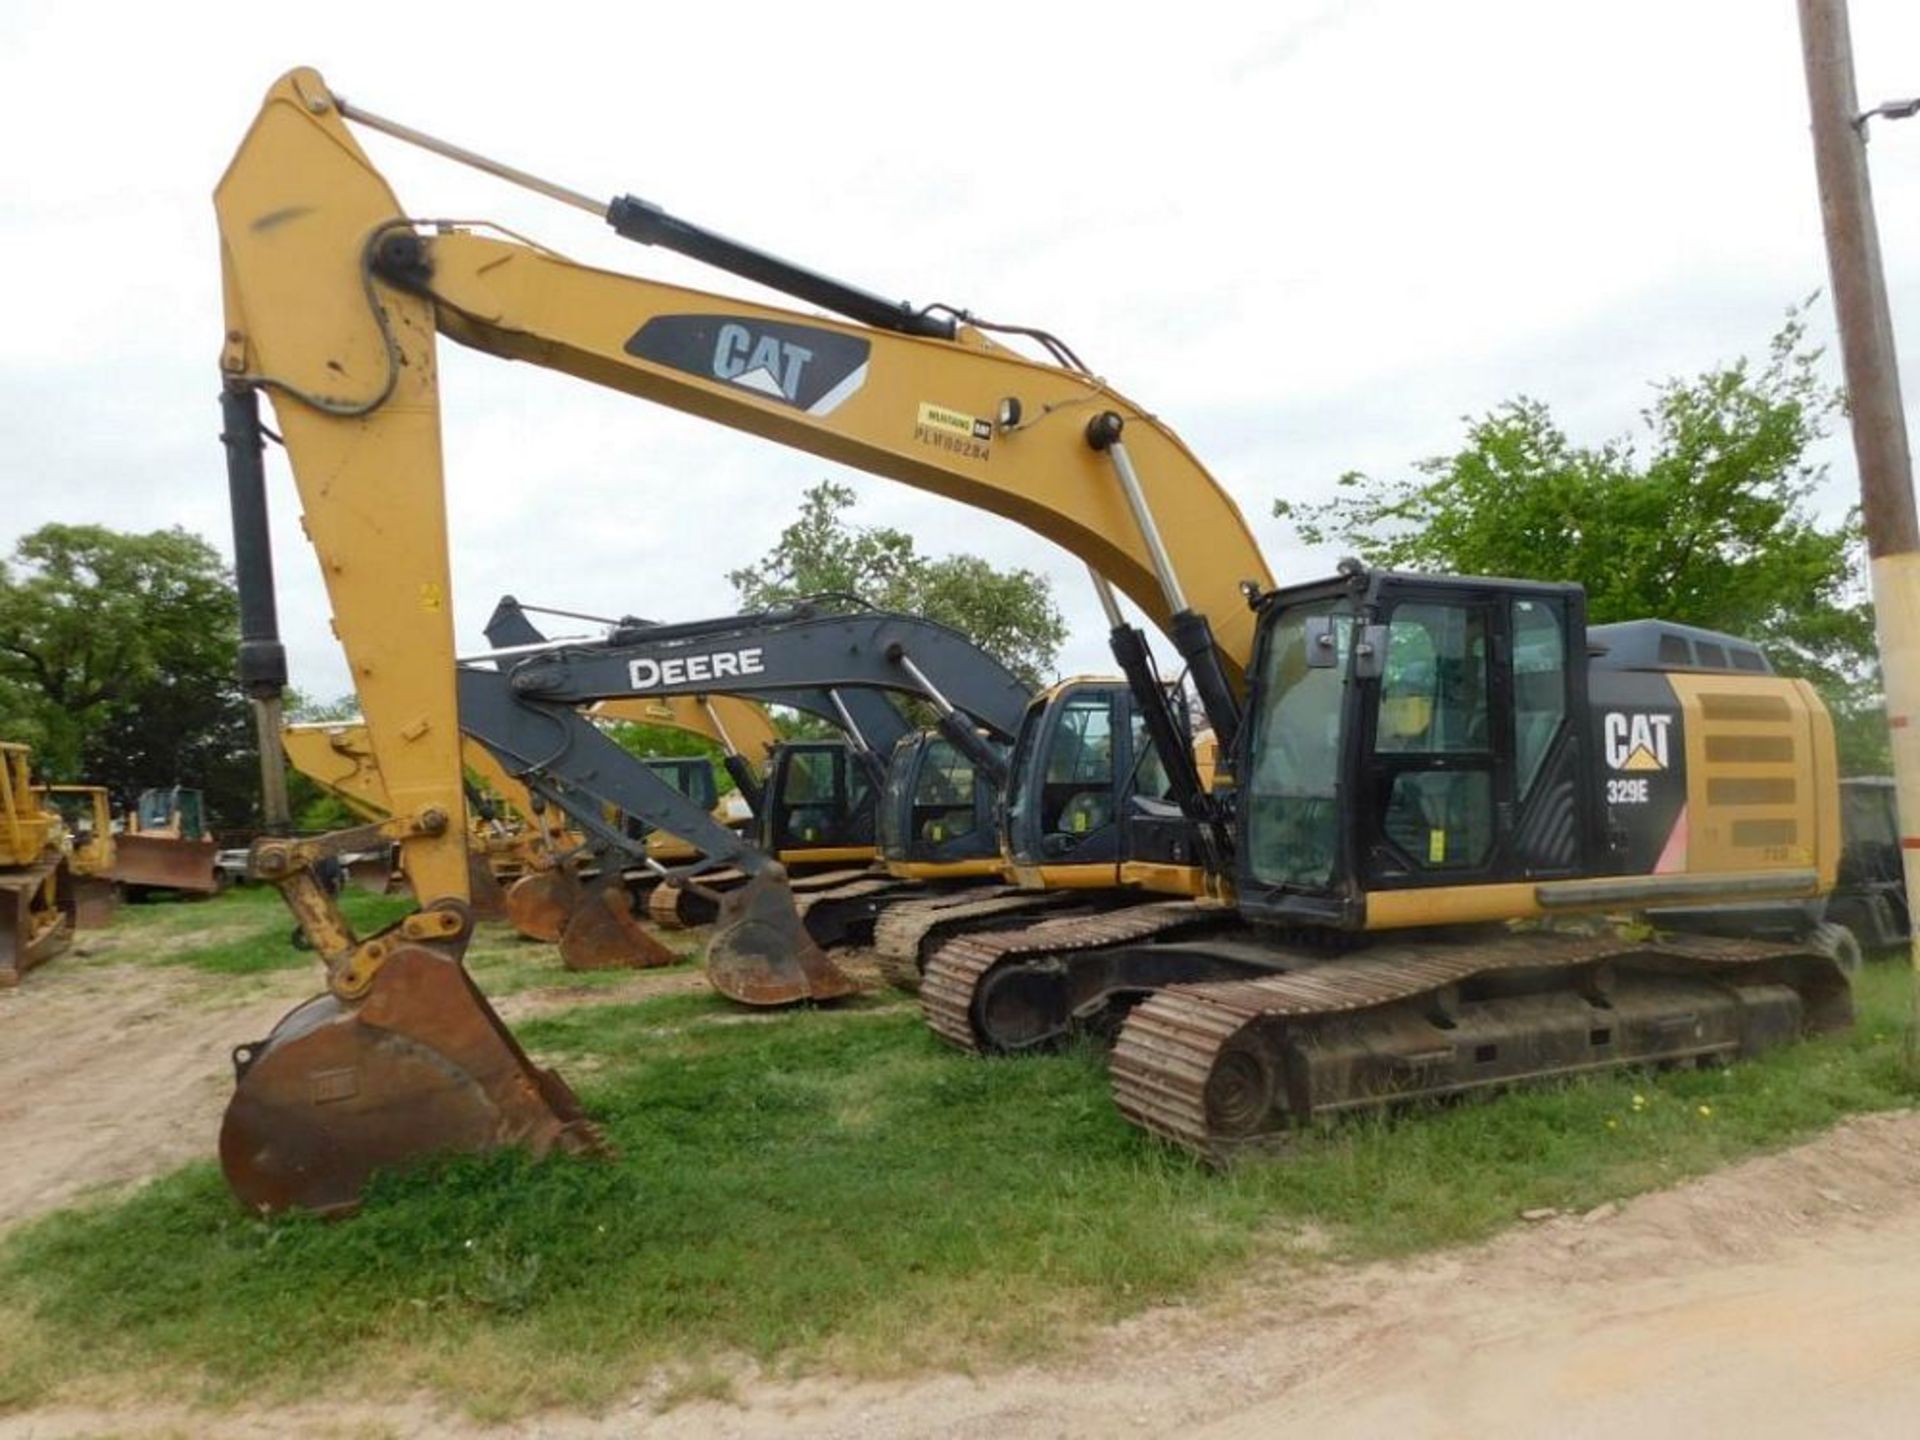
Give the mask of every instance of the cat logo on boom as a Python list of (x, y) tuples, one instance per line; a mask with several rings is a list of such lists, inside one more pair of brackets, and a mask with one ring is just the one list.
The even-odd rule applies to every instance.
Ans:
[(1603, 735), (1605, 756), (1608, 767), (1617, 771), (1637, 772), (1664, 771), (1670, 766), (1669, 733), (1673, 715), (1661, 714), (1609, 712), (1603, 719)]
[(630, 355), (739, 390), (823, 418), (864, 387), (871, 347), (868, 340), (834, 330), (735, 314), (672, 314), (653, 317), (631, 336), (624, 348)]

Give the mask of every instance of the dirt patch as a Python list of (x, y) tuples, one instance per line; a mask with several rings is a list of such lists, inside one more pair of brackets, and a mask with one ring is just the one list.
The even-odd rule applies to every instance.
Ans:
[(174, 968), (116, 962), (111, 943), (95, 940), (80, 964), (57, 961), (33, 973), (18, 989), (0, 992), (0, 1227), (56, 1207), (97, 1188), (140, 1181), (211, 1153), (232, 1080), (231, 1047), (264, 1036), (283, 1012), (316, 988), (316, 975), (303, 970), (229, 979)]

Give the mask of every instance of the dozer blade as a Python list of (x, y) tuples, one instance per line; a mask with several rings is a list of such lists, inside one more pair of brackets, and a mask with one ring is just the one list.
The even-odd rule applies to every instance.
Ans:
[(118, 888), (112, 880), (100, 875), (75, 876), (74, 885), (76, 906), (75, 927), (82, 930), (102, 929), (109, 926), (118, 908), (119, 895)]
[(580, 889), (579, 898), (560, 937), (559, 948), (563, 965), (569, 970), (644, 969), (677, 963), (682, 957), (643, 929), (632, 913), (630, 902), (618, 872), (612, 869)]
[(501, 920), (508, 916), (505, 891), (494, 874), (485, 856), (469, 851), (468, 858), (469, 882), (469, 905), (474, 918), (486, 920)]
[(222, 1169), (236, 1199), (258, 1213), (274, 1213), (293, 1208), (334, 1215), (354, 1209), (372, 1172), (434, 1155), (520, 1146), (534, 1153), (604, 1151), (604, 1142), (561, 1077), (533, 1065), (456, 959), (423, 945), (402, 942), (385, 962), (362, 1000), (346, 1003), (329, 993), (307, 1001), (282, 1018), (265, 1040), (235, 1049), (236, 1088), (225, 1113), (219, 1143)]
[(506, 918), (517, 933), (529, 939), (551, 942), (560, 940), (570, 917), (580, 902), (582, 887), (576, 876), (565, 868), (555, 867), (523, 875), (506, 890), (505, 900)]
[(221, 887), (215, 861), (218, 845), (213, 841), (127, 833), (115, 837), (115, 864), (110, 876), (119, 883), (209, 896)]
[(805, 931), (782, 867), (772, 866), (720, 897), (715, 927), (705, 954), (708, 980), (721, 995), (750, 1006), (772, 1006), (840, 998), (856, 992), (858, 987), (824, 954)]
[(75, 900), (70, 876), (63, 864), (46, 863), (0, 873), (0, 989), (16, 986), (24, 972), (64, 952), (71, 944), (75, 920)]

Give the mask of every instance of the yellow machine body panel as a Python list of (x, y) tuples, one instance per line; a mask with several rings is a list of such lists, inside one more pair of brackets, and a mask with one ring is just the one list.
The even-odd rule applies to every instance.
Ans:
[(39, 862), (50, 852), (60, 850), (66, 828), (59, 815), (43, 807), (31, 779), (31, 747), (15, 742), (0, 742), (0, 866), (29, 866)]
[(1669, 680), (1682, 706), (1689, 792), (1685, 874), (1693, 875), (1746, 872), (1813, 870), (1820, 894), (1833, 888), (1841, 845), (1837, 753), (1830, 714), (1807, 681), (1755, 675), (1674, 674)]

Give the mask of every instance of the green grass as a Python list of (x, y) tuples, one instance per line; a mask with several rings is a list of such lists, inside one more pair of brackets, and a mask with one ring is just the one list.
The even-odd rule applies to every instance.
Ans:
[[(308, 968), (315, 964), (312, 954), (291, 944), (294, 921), (276, 891), (267, 886), (247, 886), (205, 900), (178, 900), (122, 905), (109, 931), (114, 943), (102, 949), (102, 958), (185, 966), (207, 973), (232, 976)], [(350, 889), (341, 896), (342, 911), (362, 935), (398, 920), (414, 907), (406, 897), (376, 895)]]
[(384, 1180), (351, 1222), (257, 1221), (238, 1213), (212, 1164), (193, 1165), (127, 1198), (49, 1217), (13, 1233), (0, 1254), (0, 1412), (109, 1378), (203, 1400), (429, 1388), (489, 1419), (547, 1406), (608, 1404), (665, 1366), (671, 1395), (722, 1394), (737, 1358), (874, 1375), (1043, 1355), (1150, 1303), (1214, 1293), (1246, 1263), (1286, 1253), (1308, 1228), (1334, 1260), (1392, 1255), (1481, 1238), (1533, 1206), (1582, 1208), (1682, 1178), (1810, 1134), (1847, 1114), (1913, 1103), (1899, 1060), (1910, 979), (1887, 964), (1861, 977), (1858, 1028), (1724, 1071), (1609, 1077), (1470, 1104), (1346, 1122), (1302, 1136), (1289, 1155), (1213, 1174), (1130, 1129), (1113, 1110), (1097, 1052), (981, 1062), (945, 1052), (902, 1006), (741, 1017), (704, 992), (575, 1007), (521, 1023), (525, 1045), (571, 1073), (618, 1152), (610, 1162), (467, 1158)]

